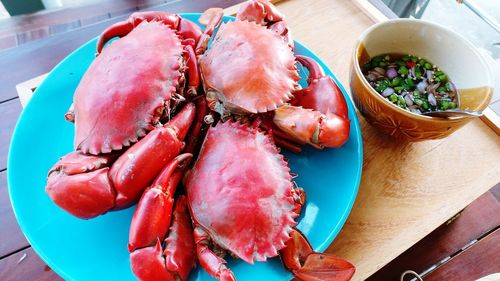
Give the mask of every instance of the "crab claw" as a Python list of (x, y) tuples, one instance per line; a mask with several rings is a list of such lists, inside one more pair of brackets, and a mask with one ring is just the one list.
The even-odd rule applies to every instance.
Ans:
[(96, 156), (83, 154), (79, 151), (75, 151), (61, 158), (48, 173), (46, 191), (55, 204), (75, 216), (84, 219), (92, 218), (104, 213), (114, 207), (115, 203), (115, 192), (113, 185), (108, 177), (109, 166), (117, 156), (110, 154)]
[(288, 44), (293, 51), (294, 47), (294, 43), (289, 30), (283, 16), (277, 9), (273, 4), (266, 0), (251, 0), (243, 3), (239, 10), (237, 14), (237, 20), (244, 20), (253, 22), (257, 23), (261, 25), (269, 25), (269, 28), (279, 34)]
[(182, 168), (179, 168), (180, 165), (186, 165), (192, 157), (192, 154), (187, 153), (179, 155), (175, 158), (165, 167), (152, 184), (143, 194), (138, 204), (131, 222), (129, 237), (129, 243), (128, 247), (130, 252), (143, 247), (154, 245), (157, 240), (161, 239), (165, 236), (170, 225), (174, 196), (177, 186), (182, 176), (183, 172)]
[(162, 127), (157, 128), (152, 131), (146, 136), (123, 153), (116, 161), (110, 169), (109, 176), (112, 181), (117, 192), (116, 204), (115, 209), (120, 209), (125, 208), (136, 202), (142, 194), (144, 190), (160, 172), (166, 164), (179, 154), (184, 146), (183, 141), (194, 119), (196, 109), (194, 103), (189, 103), (172, 119)]
[(195, 52), (192, 46), (191, 45), (187, 45), (184, 47), (184, 51), (186, 59), (185, 58), (187, 69), (188, 78), (187, 85), (188, 83), (187, 90), (187, 94), (191, 96), (197, 96), (197, 91), (199, 87), (200, 84), (199, 69)]
[(78, 150), (61, 158), (48, 173), (46, 191), (54, 203), (74, 216), (85, 219), (92, 218), (112, 210), (122, 209), (129, 206), (137, 201), (145, 189), (161, 171), (163, 167), (178, 155), (184, 146), (183, 140), (186, 136), (195, 116), (196, 109), (194, 103), (189, 103), (169, 122), (162, 127), (156, 128), (145, 137), (128, 149), (119, 157), (115, 154), (87, 155)]
[(282, 106), (275, 111), (274, 122), (279, 128), (302, 143), (307, 143), (317, 148), (330, 147), (340, 147), (349, 139), (350, 121), (348, 118), (347, 104), (342, 93), (331, 77), (326, 75), (320, 65), (314, 60), (308, 57), (302, 56), (296, 56), (297, 61), (309, 70), (308, 87), (294, 93), (294, 97), (291, 102), (292, 106)]
[(208, 274), (220, 281), (235, 281), (234, 273), (226, 266), (226, 261), (209, 248), (209, 244), (210, 238), (208, 234), (200, 227), (196, 227), (194, 231), (194, 237), (196, 245), (196, 250), (199, 261), (201, 266), (206, 270)]
[(290, 136), (296, 139), (297, 142), (306, 143), (320, 149), (324, 147), (339, 147), (347, 141), (349, 134), (349, 122), (335, 114), (328, 112), (325, 115), (320, 112), (300, 107), (284, 105), (275, 110), (275, 114), (273, 120), (275, 125)]
[(325, 75), (323, 68), (312, 58), (300, 55), (296, 55), (296, 60), (302, 65), (307, 68), (309, 72), (308, 83), (308, 87), (294, 93), (294, 99), (292, 104), (298, 106), (319, 111), (324, 114), (328, 112), (339, 116), (344, 119), (348, 119), (348, 110), (346, 101), (340, 89), (330, 76)]
[(187, 280), (190, 272), (196, 266), (196, 259), (195, 246), (191, 221), (188, 213), (186, 197), (181, 195), (176, 201), (174, 210), (172, 216), (172, 223), (169, 234), (165, 240), (165, 249), (162, 253), (162, 247), (160, 241), (163, 237), (155, 241), (149, 246), (143, 248), (137, 249), (130, 254), (130, 259), (132, 271), (139, 280)]
[[(206, 99), (204, 95), (200, 95), (191, 101), (196, 104), (196, 115), (190, 130), (185, 140), (186, 145), (184, 151), (185, 152), (194, 154), (199, 151), (200, 146), (204, 139), (204, 133), (206, 133), (206, 126), (203, 126), (205, 117), (209, 114), (209, 110)], [(194, 157), (196, 158), (196, 154)]]
[(243, 3), (239, 10), (237, 14), (237, 20), (243, 20), (252, 21), (264, 25), (268, 22), (277, 22), (283, 20), (283, 15), (278, 11), (276, 7), (267, 0), (251, 0)]
[(304, 235), (295, 229), (291, 232), (291, 237), (286, 244), (285, 248), (280, 251), (281, 258), (285, 267), (289, 270), (299, 279), (305, 281), (339, 281), (350, 280), (355, 271), (355, 267), (347, 261), (329, 254), (318, 253), (314, 252)]
[(149, 11), (147, 12), (138, 12), (134, 13), (125, 21), (116, 23), (106, 29), (101, 35), (97, 44), (97, 52), (100, 53), (107, 42), (114, 37), (123, 37), (129, 33), (141, 23), (145, 21), (151, 22), (152, 21), (160, 22), (168, 26), (174, 30), (177, 30), (179, 35), (183, 38), (190, 38), (194, 40), (193, 48), (197, 44), (203, 31), (194, 23), (186, 19), (182, 19), (179, 15), (160, 11)]

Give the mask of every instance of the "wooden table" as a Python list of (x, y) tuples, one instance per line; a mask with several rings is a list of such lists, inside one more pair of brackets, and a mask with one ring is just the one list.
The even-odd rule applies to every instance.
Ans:
[[(480, 120), (474, 121), (446, 139), (416, 143), (401, 143), (380, 134), (360, 117), (361, 128), (363, 133), (364, 153), (363, 174), (358, 196), (352, 211), (343, 229), (328, 250), (353, 262), (358, 268), (354, 280), (363, 280), (413, 245), (500, 181), (500, 138)], [(0, 241), (0, 265), (0, 277), (5, 272), (32, 278), (34, 273), (49, 280), (54, 277), (45, 271), (22, 236), (11, 214), (5, 189), (5, 164), (6, 150), (12, 129), (21, 109), (19, 102), (15, 97), (14, 85), (48, 71), (63, 57), (82, 43), (99, 33), (105, 24), (45, 40), (44, 44), (21, 46), (17, 52), (0, 53), (0, 67), (12, 69), (0, 78), (0, 111), (3, 115), (0, 124), (0, 220), (0, 238), (9, 237)], [(356, 39), (362, 31), (381, 18), (376, 14), (366, 15), (366, 5), (355, 4), (351, 1), (311, 0), (289, 0), (278, 2), (277, 7), (286, 15), (294, 38), (307, 46), (327, 63), (338, 76), (344, 85), (348, 87), (348, 67)], [(199, 11), (205, 9), (196, 1), (180, 1), (196, 7), (189, 8), (175, 3), (173, 9)], [(18, 61), (30, 61), (34, 65), (18, 67)], [(29, 254), (26, 259), (30, 262), (15, 263), (25, 254)], [(222, 7), (230, 5), (232, 1), (219, 1)]]

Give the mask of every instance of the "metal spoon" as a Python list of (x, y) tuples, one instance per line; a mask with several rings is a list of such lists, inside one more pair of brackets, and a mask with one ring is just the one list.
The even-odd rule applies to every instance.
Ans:
[(479, 117), (483, 115), (484, 114), (480, 111), (476, 111), (458, 110), (449, 110), (445, 111), (435, 111), (425, 112), (421, 114), (424, 115), (434, 117), (448, 118), (467, 117)]

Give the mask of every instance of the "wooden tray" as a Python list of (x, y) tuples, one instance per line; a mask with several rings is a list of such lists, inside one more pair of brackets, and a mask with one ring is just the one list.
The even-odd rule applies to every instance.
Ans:
[[(364, 149), (363, 174), (358, 196), (352, 211), (343, 229), (327, 251), (347, 259), (354, 263), (358, 269), (353, 280), (364, 280), (446, 221), (490, 188), (500, 181), (500, 137), (480, 120), (473, 121), (446, 139), (414, 143), (402, 143), (380, 134), (359, 115), (363, 135)], [(368, 27), (377, 22), (387, 19), (382, 13), (365, 0), (350, 1), (346, 0), (289, 0), (276, 3), (280, 11), (285, 14), (294, 38), (309, 48), (326, 62), (348, 89), (349, 82), (348, 74), (351, 55), (358, 36)], [(23, 104), (33, 90), (44, 78), (38, 77), (17, 86)], [(233, 14), (238, 7), (226, 8), (226, 14)], [(335, 190), (333, 186), (331, 196), (335, 196)]]

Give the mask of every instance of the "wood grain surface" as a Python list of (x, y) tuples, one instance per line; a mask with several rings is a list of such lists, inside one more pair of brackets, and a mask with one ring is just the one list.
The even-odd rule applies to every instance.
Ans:
[(101, 1), (101, 3), (92, 3), (84, 6), (80, 5), (71, 5), (62, 9), (52, 9), (40, 11), (36, 13), (16, 16), (6, 21), (0, 21), (0, 38), (6, 36), (22, 32), (35, 30), (40, 28), (57, 29), (53, 27), (66, 23), (81, 21), (81, 26), (94, 17), (106, 14), (108, 19), (113, 14), (119, 13), (123, 11), (136, 10), (146, 7), (158, 5), (173, 1), (159, 0), (115, 0), (111, 1)]
[[(352, 211), (343, 229), (327, 251), (336, 254), (353, 262), (358, 268), (353, 280), (363, 280), (413, 245), (500, 181), (500, 162), (500, 138), (480, 120), (473, 121), (446, 139), (416, 143), (402, 143), (380, 134), (360, 117), (361, 130), (363, 135), (364, 153), (363, 173), (358, 195)], [(360, 34), (374, 22), (350, 1), (306, 0), (291, 0), (277, 3), (279, 10), (285, 14), (294, 38), (302, 43), (322, 58), (347, 88), (349, 84), (348, 71), (353, 49)]]
[(0, 276), (2, 277), (1, 281), (25, 281), (29, 280), (44, 281), (56, 281), (63, 280), (43, 262), (31, 247), (13, 254), (6, 258), (0, 260)]
[(5, 169), (7, 165), (8, 150), (11, 139), (12, 134), (16, 124), (18, 118), (21, 113), (22, 109), (21, 105), (18, 99), (14, 99), (1, 103), (0, 104), (0, 117), (2, 120), (0, 123), (0, 170)]
[[(472, 245), (469, 250), (454, 257), (448, 262), (425, 277), (425, 281), (459, 280), (476, 280), (487, 275), (500, 272), (500, 256), (499, 252), (500, 246), (500, 229), (497, 230), (480, 241), (476, 244)], [(483, 266), (487, 264), (488, 266)]]
[[(1, 222), (0, 231), (0, 259), (7, 256), (12, 253), (21, 249), (25, 248), (29, 246), (29, 244), (23, 234), (18, 225), (13, 213), (10, 203), (7, 187), (7, 174), (5, 170), (0, 172), (0, 224)], [(0, 273), (0, 280), (2, 280), (1, 275)]]
[[(445, 260), (459, 253), (465, 257), (470, 249), (464, 251), (464, 247), (482, 239), (500, 226), (500, 197), (496, 198), (495, 193), (500, 191), (500, 183), (493, 188), (482, 195), (455, 217), (451, 219), (392, 261), (367, 279), (367, 281), (399, 281), (402, 273), (407, 270), (412, 270), (421, 274), (427, 271), (434, 266), (438, 268), (443, 265)], [(488, 262), (480, 265), (484, 270), (496, 264)], [(462, 278), (462, 280), (472, 280), (472, 275), (467, 278)]]

